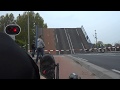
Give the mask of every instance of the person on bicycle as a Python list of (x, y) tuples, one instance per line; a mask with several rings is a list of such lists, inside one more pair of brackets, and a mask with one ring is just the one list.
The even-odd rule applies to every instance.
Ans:
[(40, 53), (42, 57), (44, 54), (45, 43), (44, 42), (42, 39), (42, 38), (41, 34), (37, 40), (37, 52), (36, 62), (37, 64), (38, 60)]

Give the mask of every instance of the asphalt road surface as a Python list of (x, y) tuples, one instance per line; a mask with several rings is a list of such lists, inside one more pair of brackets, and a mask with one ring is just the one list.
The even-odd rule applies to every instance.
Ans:
[(91, 53), (93, 54), (75, 54), (71, 56), (73, 56), (81, 59), (87, 62), (89, 62), (96, 65), (101, 67), (112, 71), (118, 74), (120, 74), (120, 53), (95, 53), (97, 54), (93, 53), (95, 54)]
[(75, 28), (68, 28), (70, 29), (66, 28), (61, 28), (53, 30), (55, 31), (55, 35), (54, 33), (55, 37), (56, 46), (57, 50), (63, 50), (65, 51), (61, 51), (60, 54), (74, 54), (82, 52), (80, 50), (81, 48), (83, 51), (84, 48), (82, 47), (84, 47), (82, 43), (81, 37), (77, 29)]
[(66, 34), (64, 28), (60, 28), (62, 29), (55, 29), (55, 33), (56, 41), (56, 46), (57, 50), (63, 50), (65, 51), (61, 51), (60, 54), (65, 54), (63, 53), (71, 54), (71, 52), (70, 51), (66, 51), (66, 50), (70, 50), (69, 42), (68, 41), (66, 37)]

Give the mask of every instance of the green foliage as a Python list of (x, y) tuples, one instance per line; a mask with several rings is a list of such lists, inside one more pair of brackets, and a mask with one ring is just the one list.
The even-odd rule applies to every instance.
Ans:
[(104, 43), (105, 47), (112, 47), (112, 45), (110, 44), (105, 44)]
[(46, 28), (48, 28), (47, 24), (45, 23), (43, 27)]
[(100, 48), (104, 46), (102, 41), (98, 41), (97, 43), (97, 47)]
[(15, 40), (16, 43), (20, 46), (21, 46), (21, 47), (25, 45), (26, 43), (21, 40)]

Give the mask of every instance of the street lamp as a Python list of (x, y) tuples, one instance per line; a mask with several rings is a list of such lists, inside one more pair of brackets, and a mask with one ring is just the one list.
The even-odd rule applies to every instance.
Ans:
[(96, 49), (97, 47), (97, 34), (95, 29), (95, 33), (96, 45)]
[(30, 38), (29, 27), (29, 10), (28, 12), (28, 54), (30, 51)]

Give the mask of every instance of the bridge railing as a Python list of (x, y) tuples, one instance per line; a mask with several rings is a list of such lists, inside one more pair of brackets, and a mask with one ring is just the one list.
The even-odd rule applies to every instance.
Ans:
[(83, 26), (81, 26), (81, 28), (84, 34), (86, 39), (88, 42), (88, 43), (92, 43), (91, 42)]
[(88, 43), (90, 48), (92, 48), (92, 45), (90, 40), (83, 26), (81, 26), (81, 29), (84, 35), (85, 35), (85, 39), (86, 39)]

